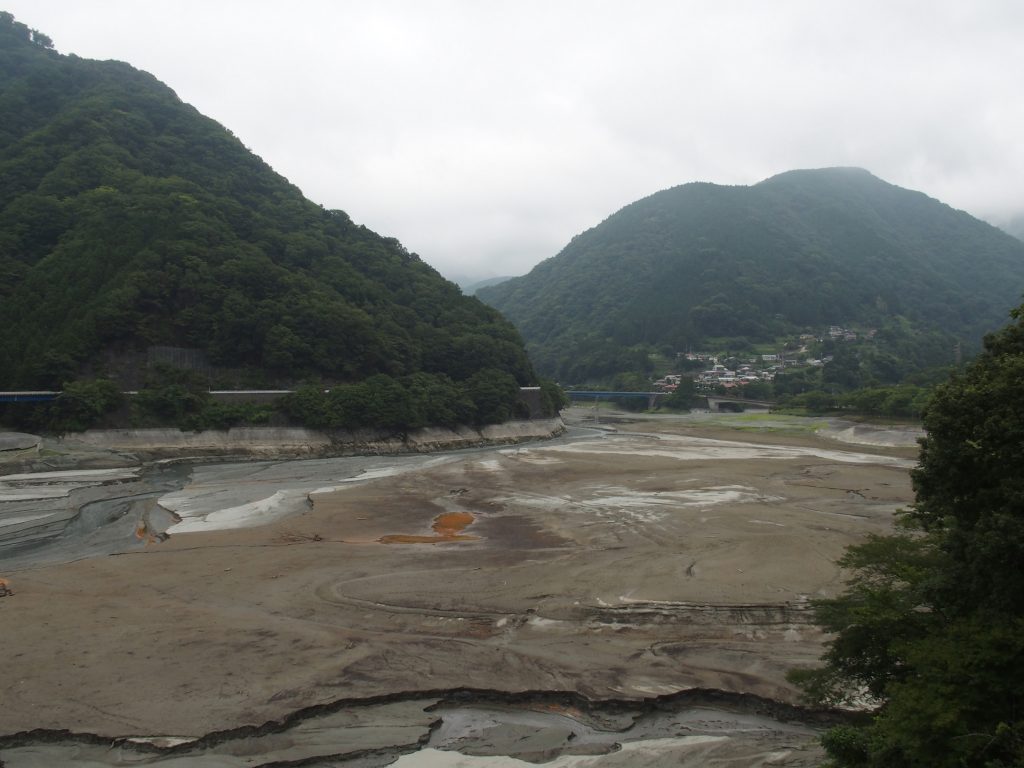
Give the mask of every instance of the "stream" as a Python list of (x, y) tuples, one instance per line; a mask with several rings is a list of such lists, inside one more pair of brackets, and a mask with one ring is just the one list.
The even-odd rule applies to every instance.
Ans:
[(310, 765), (367, 768), (386, 766), (493, 768), (541, 764), (554, 767), (671, 766), (812, 766), (818, 764), (817, 734), (833, 718), (750, 696), (709, 691), (694, 691), (640, 702), (618, 701), (589, 702), (572, 693), (512, 694), (482, 691), (457, 691), (388, 696), (373, 700), (336, 702), (293, 714), (283, 722), (213, 733), (200, 738), (146, 737), (106, 739), (101, 736), (39, 731), (0, 737), (0, 757), (7, 768), (48, 768), (55, 765), (87, 766), (158, 765), (164, 767), (230, 768)]

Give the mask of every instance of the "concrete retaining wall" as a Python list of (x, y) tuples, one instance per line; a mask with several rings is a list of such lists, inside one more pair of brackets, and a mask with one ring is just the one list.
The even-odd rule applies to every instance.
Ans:
[(249, 427), (191, 432), (169, 429), (138, 429), (92, 430), (67, 436), (60, 441), (67, 450), (79, 447), (135, 454), (142, 459), (206, 456), (330, 456), (427, 452), (493, 444), (507, 444), (552, 437), (562, 433), (566, 429), (560, 418), (510, 422), (482, 427), (434, 428), (415, 430), (404, 436), (370, 430), (352, 431), (323, 431), (299, 428)]

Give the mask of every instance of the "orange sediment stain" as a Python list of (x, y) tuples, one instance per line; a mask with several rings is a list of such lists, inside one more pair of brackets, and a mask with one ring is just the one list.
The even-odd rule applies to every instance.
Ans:
[(136, 525), (134, 533), (135, 537), (140, 540), (143, 540), (147, 538), (148, 534), (146, 523), (144, 521), (140, 520)]
[(468, 512), (453, 512), (440, 515), (436, 518), (432, 528), (438, 536), (454, 536), (458, 535), (475, 520), (474, 516)]
[(459, 541), (469, 541), (478, 540), (479, 537), (462, 533), (463, 530), (475, 521), (474, 515), (467, 512), (453, 512), (440, 515), (434, 520), (432, 528), (435, 533), (433, 536), (396, 534), (383, 536), (378, 541), (385, 544), (398, 543), (431, 544)]

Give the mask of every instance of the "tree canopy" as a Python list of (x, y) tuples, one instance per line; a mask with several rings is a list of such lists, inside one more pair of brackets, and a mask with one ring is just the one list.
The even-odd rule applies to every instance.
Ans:
[(844, 595), (815, 603), (818, 621), (835, 635), (826, 652), (824, 668), (794, 674), (813, 700), (831, 704), (876, 704), (875, 716), (863, 726), (832, 729), (823, 740), (830, 755), (841, 768), (875, 768), (981, 766), (992, 768), (1024, 765), (1024, 414), (1024, 305), (1012, 311), (1013, 323), (985, 338), (983, 352), (974, 362), (937, 389), (925, 412), (920, 461), (912, 476), (917, 501), (901, 518), (901, 531), (891, 536), (874, 537), (848, 551), (841, 563), (853, 572)]

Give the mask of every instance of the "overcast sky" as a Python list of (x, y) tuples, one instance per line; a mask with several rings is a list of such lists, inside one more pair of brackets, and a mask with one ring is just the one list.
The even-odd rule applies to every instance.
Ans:
[(737, 1), (449, 0), (0, 0), (0, 9), (53, 38), (57, 50), (89, 58), (124, 60), (155, 75), (187, 102), (221, 123), (317, 204), (345, 210), (355, 221), (394, 237), (451, 278), (521, 274), (627, 203), (665, 188), (692, 181), (747, 185), (788, 169), (847, 165), (863, 167), (889, 182), (915, 189), (991, 221), (1024, 211), (1024, 3), (1019, 0), (741, 0)]

